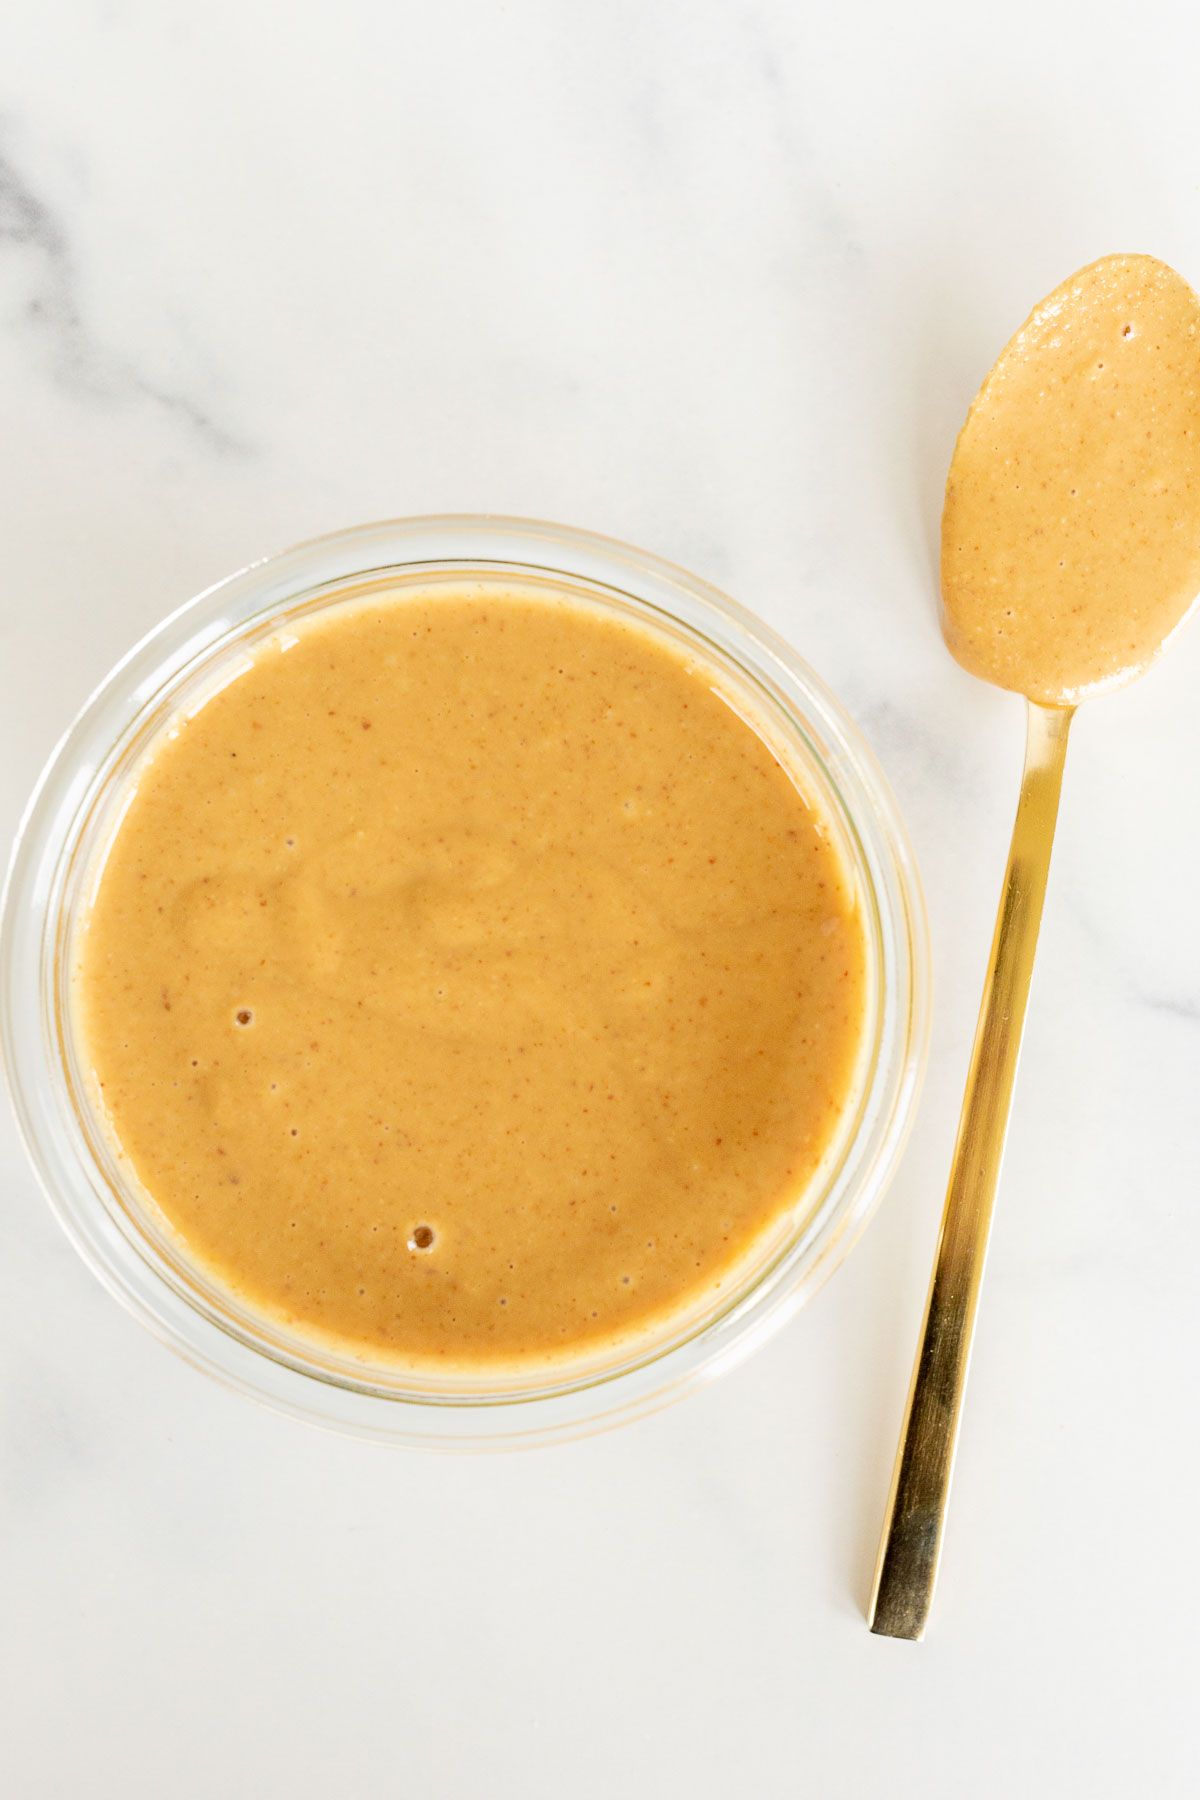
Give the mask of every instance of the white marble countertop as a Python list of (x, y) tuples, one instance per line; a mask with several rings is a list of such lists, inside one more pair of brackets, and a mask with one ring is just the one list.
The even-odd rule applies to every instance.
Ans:
[(799, 6), (788, 0), (441, 0), (441, 5), (63, 0), (8, 9), (0, 71), (0, 749), (0, 834), (7, 840), (42, 761), (83, 696), (131, 641), (193, 590), (287, 541), (374, 516), (474, 508), (553, 517), (639, 542), (712, 578), (779, 627), (841, 693), (873, 739), (907, 811), (927, 886), (936, 953), (936, 1019), (925, 1101), (903, 1170), (860, 1248), (810, 1308), (757, 1358), (673, 1411), (597, 1441), (525, 1456), (438, 1460), (356, 1444), (264, 1413), (172, 1359), (107, 1299), (56, 1230), (4, 1113), (0, 1144), (0, 1788), (14, 1800), (555, 1797), (1172, 1796), (1195, 1792), (1199, 1131), (1200, 627), (1146, 683), (1088, 710), (1076, 731), (936, 1618), (920, 1648), (872, 1639), (861, 1616), (939, 1212), (1020, 765), (1021, 707), (963, 675), (941, 648), (933, 606), (932, 542), (951, 439), (979, 377), (1029, 304), (1075, 266), (1112, 249), (1150, 249), (1200, 280), (1199, 15), (1117, 2)]

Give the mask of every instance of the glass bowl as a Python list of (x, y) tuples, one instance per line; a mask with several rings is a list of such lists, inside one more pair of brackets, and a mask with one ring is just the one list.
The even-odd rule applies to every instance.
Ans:
[[(355, 1433), (425, 1447), (517, 1446), (606, 1427), (665, 1403), (749, 1353), (806, 1300), (853, 1246), (894, 1171), (913, 1113), (925, 1056), (929, 1013), (927, 936), (919, 880), (895, 803), (869, 748), (833, 696), (780, 638), (716, 589), (666, 562), (608, 539), (548, 524), (495, 517), (446, 516), (367, 525), (309, 542), (257, 563), (201, 594), (164, 621), (123, 659), (87, 703), (51, 757), (25, 812), (11, 860), (0, 930), (0, 1005), (5, 1061), (22, 1135), (52, 1209), (84, 1260), (133, 1315), (196, 1366), (277, 1409)], [(777, 1231), (757, 1247), (720, 1296), (619, 1351), (522, 1372), (418, 1376), (337, 1353), (253, 1312), (201, 1271), (137, 1193), (90, 1108), (69, 998), (69, 956), (74, 926), (86, 908), (89, 873), (129, 791), (130, 774), (174, 718), (201, 703), (233, 659), (288, 622), (349, 597), (449, 580), (564, 588), (581, 605), (635, 621), (707, 666), (836, 831), (861, 906), (867, 945), (867, 1013), (859, 1072), (837, 1139), (817, 1176)]]

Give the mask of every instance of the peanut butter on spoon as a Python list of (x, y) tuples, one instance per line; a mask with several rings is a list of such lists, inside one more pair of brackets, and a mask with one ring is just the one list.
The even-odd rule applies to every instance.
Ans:
[(1200, 301), (1179, 275), (1155, 258), (1141, 255), (1106, 257), (1073, 275), (1038, 306), (988, 374), (960, 433), (948, 479), (942, 530), (942, 587), (945, 639), (954, 656), (973, 674), (1046, 705), (1068, 705), (1144, 671), (1200, 592)]
[(972, 674), (1027, 697), (1028, 723), (1024, 776), (965, 1095), (930, 1291), (868, 1616), (873, 1632), (914, 1640), (923, 1636), (936, 1580), (975, 1320), (1044, 900), (1070, 722), (1079, 701), (1143, 673), (1187, 614), (1200, 586), (1200, 301), (1179, 275), (1152, 257), (1106, 257), (1073, 275), (1039, 305), (999, 358), (970, 408), (949, 469), (942, 532), (943, 626), (949, 650)]

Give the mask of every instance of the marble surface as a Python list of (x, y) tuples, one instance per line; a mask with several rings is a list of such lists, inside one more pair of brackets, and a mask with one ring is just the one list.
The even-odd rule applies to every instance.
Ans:
[(678, 1409), (603, 1439), (519, 1457), (438, 1461), (338, 1440), (229, 1396), (157, 1347), (101, 1291), (56, 1231), (4, 1113), (0, 1140), (0, 1788), (14, 1800), (569, 1796), (1174, 1796), (1195, 1791), (1197, 1445), (1200, 940), (1197, 932), (1200, 628), (1143, 684), (1088, 710), (1076, 732), (936, 1618), (923, 1647), (873, 1640), (861, 1616), (934, 1238), (1021, 759), (1020, 704), (971, 682), (941, 650), (931, 596), (939, 492), (954, 431), (979, 377), (1029, 304), (1075, 266), (1111, 249), (1150, 249), (1200, 280), (1195, 9), (1094, 3), (795, 6), (787, 0), (441, 0), (441, 5), (59, 0), (8, 9), (0, 69), (0, 835), (8, 839), (43, 758), (85, 694), (132, 640), (191, 591), (288, 540), (374, 516), (475, 508), (554, 517), (640, 542), (711, 577), (783, 630), (847, 700), (878, 748), (911, 823), (927, 888), (936, 951), (937, 1011), (925, 1101), (903, 1170), (861, 1247), (801, 1318), (759, 1356)]

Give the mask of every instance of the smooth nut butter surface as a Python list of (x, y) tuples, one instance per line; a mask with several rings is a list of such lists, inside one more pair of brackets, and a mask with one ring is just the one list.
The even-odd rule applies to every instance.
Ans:
[(1144, 670), (1200, 592), (1200, 302), (1181, 276), (1150, 256), (1107, 257), (1078, 272), (1043, 301), (1008, 346), (981, 388), (958, 440), (948, 480), (942, 537), (942, 585), (946, 639), (954, 655), (971, 673), (1049, 704), (1066, 704)]
[(349, 1353), (415, 1366), (520, 1363), (617, 1342), (715, 1295), (749, 1247), (797, 1207), (845, 1116), (865, 1033), (865, 932), (840, 852), (824, 820), (703, 668), (641, 629), (557, 599), (462, 589), (339, 607), (257, 649), (148, 759), (113, 837), (78, 942), (75, 1007), (100, 1106), (122, 1157), (201, 1266), (267, 1316)]

